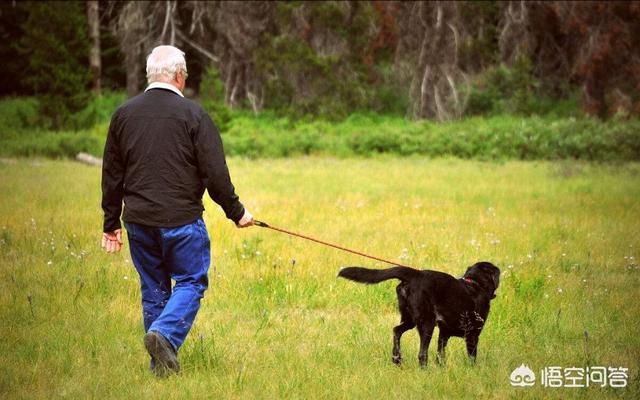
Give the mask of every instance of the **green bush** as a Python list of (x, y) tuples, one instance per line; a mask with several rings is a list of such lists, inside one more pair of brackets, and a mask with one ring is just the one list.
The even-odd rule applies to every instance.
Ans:
[[(50, 130), (53, 125), (51, 119), (42, 113), (42, 101), (35, 97), (21, 97), (19, 98), (7, 98), (0, 101), (0, 137), (12, 136), (24, 130)], [(97, 124), (102, 124), (110, 121), (111, 116), (117, 107), (126, 100), (126, 95), (122, 92), (106, 92), (100, 96), (89, 99), (85, 104), (84, 108), (75, 113), (67, 115), (66, 120), (73, 129), (88, 129), (93, 127)]]
[(520, 58), (511, 68), (502, 64), (489, 68), (473, 82), (469, 89), (467, 106), (465, 111), (465, 115), (494, 115), (507, 114), (528, 116), (533, 115), (552, 115), (558, 117), (567, 117), (581, 115), (578, 97), (574, 94), (564, 98), (555, 98), (546, 93), (543, 89), (540, 80), (534, 76), (531, 62), (526, 58)]
[(0, 156), (36, 156), (57, 158), (62, 157), (74, 157), (79, 152), (87, 152), (101, 157), (111, 112), (124, 98), (124, 94), (112, 93), (92, 100), (85, 109), (76, 114), (72, 114), (70, 118), (78, 121), (78, 125), (91, 125), (88, 129), (73, 131), (50, 131), (51, 124), (47, 117), (40, 114), (40, 103), (38, 99), (33, 97), (2, 99), (0, 103)]
[(205, 110), (211, 117), (215, 124), (221, 132), (228, 130), (232, 119), (237, 115), (242, 115), (245, 111), (235, 111), (226, 106), (224, 102), (225, 94), (224, 84), (221, 79), (219, 71), (217, 67), (212, 65), (204, 72), (199, 87), (199, 96), (200, 103)]
[[(421, 122), (409, 121), (397, 116), (383, 116), (376, 114), (354, 114), (338, 122), (313, 118), (291, 119), (267, 111), (256, 116), (247, 111), (228, 110), (218, 102), (206, 100), (203, 104), (221, 130), (226, 153), (230, 155), (249, 157), (284, 157), (314, 154), (324, 154), (338, 156), (370, 156), (378, 154), (393, 154), (401, 156), (419, 155), (431, 157), (451, 157), (496, 160), (512, 159), (533, 160), (581, 159), (599, 161), (640, 160), (640, 119), (603, 121), (587, 118), (561, 118), (549, 115), (522, 117), (499, 115), (491, 117), (472, 117), (446, 123)], [(80, 130), (56, 132), (39, 128), (38, 105), (34, 98), (0, 100), (0, 156), (17, 156), (72, 157), (81, 150), (101, 157), (112, 111), (125, 96), (121, 94), (111, 94), (90, 103), (84, 111), (73, 117), (80, 121), (99, 121), (92, 128)]]
[(105, 92), (101, 95), (90, 99), (86, 104), (84, 108), (69, 117), (72, 126), (76, 129), (87, 129), (99, 124), (105, 123), (110, 121), (112, 115), (116, 108), (126, 100), (126, 94), (123, 92)]
[(224, 84), (222, 81), (219, 69), (214, 65), (210, 65), (202, 75), (201, 81), (198, 90), (201, 100), (211, 101), (220, 104), (224, 104), (225, 91)]
[(356, 155), (367, 156), (378, 154), (415, 155), (425, 155), (431, 157), (453, 157), (492, 160), (512, 159), (533, 160), (580, 159), (598, 161), (627, 160), (640, 160), (640, 120), (602, 122), (598, 120), (569, 118), (496, 116), (489, 118), (476, 117), (440, 124), (407, 121), (398, 117), (384, 117), (358, 114), (338, 123), (332, 123), (320, 121), (303, 122), (273, 117), (242, 117), (232, 120), (229, 129), (223, 135), (226, 150), (228, 154), (252, 157), (278, 157), (309, 154), (330, 154), (342, 156)]
[(46, 127), (48, 124), (43, 119), (39, 112), (40, 104), (38, 100), (34, 97), (22, 97), (20, 98), (8, 98), (0, 101), (0, 138), (4, 138), (13, 135), (16, 131), (26, 129), (33, 129), (39, 127)]
[(242, 115), (244, 113), (240, 111), (235, 112), (220, 102), (209, 100), (202, 100), (200, 103), (203, 108), (211, 117), (220, 132), (224, 132), (229, 129), (232, 120), (238, 115)]
[(56, 158), (73, 158), (78, 152), (86, 152), (96, 156), (102, 156), (102, 152), (104, 144), (104, 140), (91, 134), (87, 131), (83, 132), (62, 132), (37, 131), (33, 132), (24, 132), (14, 138), (3, 140), (3, 144), (0, 150), (0, 155), (5, 156), (11, 156), (32, 157), (34, 156)]

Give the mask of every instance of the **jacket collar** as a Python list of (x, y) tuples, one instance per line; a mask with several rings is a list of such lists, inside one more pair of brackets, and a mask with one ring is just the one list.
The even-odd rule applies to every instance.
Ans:
[(162, 82), (154, 82), (150, 84), (149, 84), (145, 91), (146, 92), (152, 89), (166, 89), (171, 91), (177, 94), (182, 97), (184, 97), (184, 96), (181, 91), (174, 86), (170, 84)]

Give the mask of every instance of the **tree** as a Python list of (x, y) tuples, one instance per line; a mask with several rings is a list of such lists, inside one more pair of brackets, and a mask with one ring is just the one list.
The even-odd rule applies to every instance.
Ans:
[(92, 78), (92, 89), (94, 93), (99, 95), (101, 90), (101, 59), (100, 36), (99, 2), (96, 0), (86, 1), (87, 9), (87, 20), (89, 31), (90, 45), (89, 58), (89, 62)]
[(463, 26), (459, 11), (459, 3), (440, 1), (436, 2), (404, 3), (398, 24), (401, 28), (395, 68), (401, 73), (409, 70), (410, 92), (412, 102), (411, 115), (416, 118), (425, 118), (444, 121), (461, 116), (466, 104), (466, 98), (460, 88), (467, 84), (467, 77), (460, 67), (459, 52), (466, 33)]
[[(247, 107), (257, 113), (264, 108), (299, 114), (314, 114), (337, 118), (358, 110), (403, 112), (412, 117), (444, 121), (462, 116), (470, 92), (475, 104), (503, 104), (509, 93), (523, 94), (523, 113), (532, 108), (538, 96), (561, 98), (581, 90), (584, 111), (603, 117), (616, 113), (640, 112), (640, 14), (640, 2), (566, 2), (554, 1), (456, 2), (446, 1), (420, 2), (378, 1), (214, 2), (168, 0), (161, 2), (108, 2), (86, 1), (86, 14), (79, 2), (0, 4), (0, 35), (7, 44), (0, 51), (9, 61), (4, 70), (11, 72), (1, 77), (1, 93), (34, 93), (48, 97), (57, 96), (68, 111), (79, 108), (90, 81), (96, 94), (102, 86), (117, 87), (125, 78), (128, 95), (138, 94), (144, 83), (144, 57), (159, 44), (174, 44), (187, 53), (191, 84), (196, 86), (208, 65), (213, 66), (206, 81), (220, 80), (224, 104), (232, 108)], [(508, 78), (509, 90), (482, 90), (482, 85), (500, 84), (501, 76)], [(100, 26), (110, 28), (112, 35), (101, 33)], [(20, 85), (5, 76), (20, 76)], [(57, 101), (48, 101), (53, 110)]]
[(22, 24), (23, 35), (18, 42), (18, 48), (22, 56), (28, 58), (28, 64), (22, 79), (42, 100), (42, 111), (51, 118), (55, 126), (63, 126), (67, 121), (69, 114), (82, 108), (86, 103), (90, 77), (87, 66), (88, 43), (86, 18), (83, 3), (73, 2), (50, 3), (46, 2), (33, 2), (24, 5), (29, 17)]
[(500, 47), (503, 63), (512, 64), (518, 54), (532, 60), (534, 73), (546, 87), (548, 92), (562, 95), (570, 85), (577, 86), (581, 89), (583, 107), (586, 112), (603, 118), (616, 112), (628, 113), (633, 111), (633, 97), (637, 98), (635, 108), (640, 109), (638, 94), (640, 90), (640, 45), (637, 39), (640, 35), (640, 3), (619, 1), (601, 2), (586, 1), (582, 2), (511, 2), (505, 3), (500, 32)]
[(120, 3), (112, 3), (112, 8), (109, 10), (117, 14), (112, 20), (112, 29), (119, 41), (120, 45), (120, 50), (123, 56), (126, 74), (126, 88), (127, 94), (131, 97), (138, 94), (143, 82), (142, 62), (145, 47), (149, 47), (151, 33), (147, 25), (147, 21), (152, 14), (148, 10), (152, 4), (148, 2), (128, 2), (123, 5)]
[(0, 43), (0, 59), (4, 60), (2, 68), (3, 73), (0, 76), (0, 95), (32, 94), (30, 87), (26, 85), (22, 77), (27, 68), (28, 60), (19, 51), (16, 40), (23, 35), (22, 26), (28, 15), (23, 3), (7, 2), (0, 2)]
[(298, 3), (279, 3), (274, 11), (275, 22), (263, 37), (262, 45), (257, 50), (256, 67), (260, 81), (265, 87), (266, 106), (283, 109), (298, 115), (310, 114), (333, 118), (343, 118), (348, 112), (366, 108), (370, 100), (372, 87), (368, 82), (371, 68), (366, 64), (371, 62), (371, 43), (378, 34), (376, 27), (377, 16), (370, 4), (354, 2), (302, 2)]
[[(194, 29), (200, 24), (200, 36), (203, 35), (202, 23), (204, 11), (215, 10), (220, 6), (216, 3), (210, 2), (180, 2), (173, 0), (161, 2), (149, 2), (135, 1), (110, 3), (107, 14), (110, 18), (110, 26), (112, 31), (118, 39), (126, 71), (126, 87), (128, 96), (135, 96), (144, 84), (144, 64), (145, 56), (156, 46), (164, 44), (178, 46), (185, 50), (184, 45), (186, 44), (195, 49), (201, 54), (205, 54), (213, 60), (218, 60), (206, 49), (211, 46), (198, 45), (197, 40), (190, 39), (192, 35), (198, 36)], [(190, 27), (187, 35), (183, 31), (185, 26)], [(190, 25), (188, 19), (192, 20)]]
[(225, 88), (225, 104), (233, 108), (240, 106), (245, 100), (256, 113), (261, 109), (264, 103), (264, 93), (262, 84), (256, 75), (255, 64), (256, 54), (261, 44), (262, 35), (271, 25), (273, 9), (277, 6), (272, 2), (267, 1), (249, 2), (221, 2), (215, 7), (211, 7), (204, 15), (214, 32), (211, 50), (217, 55), (218, 65)]
[(572, 48), (574, 61), (571, 75), (581, 84), (584, 108), (586, 112), (603, 117), (617, 112), (628, 113), (633, 111), (632, 107), (633, 97), (636, 97), (636, 112), (640, 112), (640, 100), (637, 95), (640, 91), (640, 44), (637, 40), (640, 36), (640, 4), (636, 2), (614, 1), (610, 2), (585, 2), (572, 5), (559, 3), (555, 9), (564, 15), (563, 28), (570, 41), (580, 43)]

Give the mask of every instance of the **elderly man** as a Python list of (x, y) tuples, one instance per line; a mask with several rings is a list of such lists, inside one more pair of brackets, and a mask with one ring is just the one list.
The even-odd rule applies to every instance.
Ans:
[(121, 105), (112, 116), (104, 153), (102, 176), (102, 207), (104, 211), (103, 248), (110, 253), (118, 252), (122, 245), (120, 217), (124, 200), (123, 219), (128, 236), (132, 260), (140, 276), (145, 334), (144, 344), (151, 357), (151, 369), (160, 376), (179, 371), (177, 353), (192, 325), (208, 282), (208, 272), (210, 261), (210, 242), (202, 214), (204, 209), (202, 199), (205, 187), (213, 200), (222, 207), (227, 217), (241, 228), (253, 225), (253, 218), (240, 202), (230, 179), (220, 135), (209, 116), (199, 105), (183, 96), (187, 72), (184, 53), (173, 46), (160, 46), (153, 49), (147, 60), (147, 76), (149, 84), (144, 92)]

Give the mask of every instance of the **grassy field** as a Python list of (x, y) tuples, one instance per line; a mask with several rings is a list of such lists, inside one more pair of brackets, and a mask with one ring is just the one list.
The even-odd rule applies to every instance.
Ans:
[[(528, 162), (487, 163), (472, 161), (383, 158), (341, 159), (315, 157), (272, 160), (229, 159), (232, 176), (244, 204), (261, 220), (415, 266), (461, 275), (467, 266), (479, 260), (491, 260), (503, 270), (502, 282), (481, 339), (477, 365), (468, 364), (462, 339), (451, 339), (446, 366), (435, 365), (435, 339), (430, 347), (430, 365), (423, 371), (417, 365), (418, 336), (414, 330), (403, 337), (404, 366), (391, 364), (391, 328), (399, 322), (393, 281), (370, 287), (335, 278), (340, 266), (355, 265), (383, 268), (382, 264), (256, 227), (240, 231), (224, 218), (220, 209), (207, 199), (205, 217), (212, 241), (211, 284), (191, 334), (180, 353), (183, 373), (162, 381), (149, 374), (147, 356), (143, 347), (139, 284), (127, 250), (113, 257), (101, 252), (100, 170), (67, 161), (0, 160), (0, 398), (268, 398), (383, 398), (638, 398), (640, 394), (640, 311), (637, 306), (640, 293), (640, 165)], [(546, 366), (576, 367), (599, 366), (630, 368), (627, 388), (544, 388), (538, 380), (533, 388), (514, 388), (508, 383), (511, 371), (524, 362), (537, 373)]]

